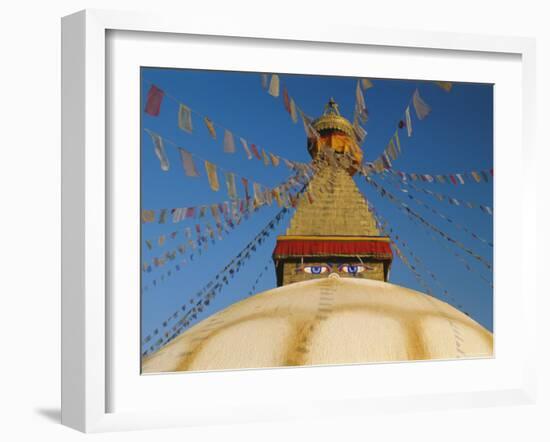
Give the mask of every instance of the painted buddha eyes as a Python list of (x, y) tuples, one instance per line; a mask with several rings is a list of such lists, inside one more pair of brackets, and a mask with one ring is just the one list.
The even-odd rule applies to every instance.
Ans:
[(329, 271), (329, 267), (325, 265), (316, 265), (314, 266), (307, 266), (303, 267), (303, 271), (307, 273), (314, 274), (320, 274), (325, 273)]
[[(339, 272), (347, 273), (353, 275), (364, 272), (366, 270), (372, 270), (365, 265), (361, 265), (357, 264), (355, 265), (349, 264), (343, 264), (338, 267)], [(328, 265), (312, 265), (310, 266), (305, 266), (301, 269), (307, 273), (316, 275), (326, 273), (331, 271), (331, 267)]]
[(339, 271), (346, 273), (353, 274), (353, 275), (364, 272), (366, 269), (366, 267), (362, 265), (356, 265), (344, 264), (339, 267)]

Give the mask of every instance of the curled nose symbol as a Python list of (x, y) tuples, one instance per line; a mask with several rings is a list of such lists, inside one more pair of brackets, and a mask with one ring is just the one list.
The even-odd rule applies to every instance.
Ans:
[(333, 272), (327, 277), (332, 278), (340, 278), (340, 275), (337, 273)]

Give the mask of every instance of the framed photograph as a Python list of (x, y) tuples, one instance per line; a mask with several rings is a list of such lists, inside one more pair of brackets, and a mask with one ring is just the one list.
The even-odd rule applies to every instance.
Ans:
[(529, 257), (536, 255), (532, 211), (535, 189), (528, 169), (533, 157), (534, 43), (530, 39), (344, 28), (292, 27), (199, 20), (182, 25), (175, 18), (101, 11), (85, 11), (63, 18), (63, 134), (62, 423), (85, 432), (343, 415), (422, 408), (453, 408), (532, 402), (535, 392), (533, 344), (536, 292), (529, 274)]

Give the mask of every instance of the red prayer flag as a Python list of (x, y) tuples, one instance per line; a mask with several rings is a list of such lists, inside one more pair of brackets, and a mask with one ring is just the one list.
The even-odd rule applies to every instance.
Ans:
[(286, 86), (283, 90), (283, 94), (284, 104), (285, 110), (290, 114), (291, 112), (290, 101), (287, 89), (286, 90)]
[(259, 152), (255, 144), (251, 144), (250, 147), (253, 153), (256, 157), (257, 159), (261, 160), (261, 157)]
[(455, 175), (449, 175), (449, 177), (451, 181), (454, 185), (457, 185), (457, 181), (455, 177), (453, 176)]
[(249, 199), (248, 181), (246, 178), (241, 178), (243, 185), (243, 186), (245, 190), (245, 198), (247, 202)]
[(155, 85), (151, 85), (151, 86), (147, 94), (147, 100), (145, 108), (145, 112), (150, 115), (154, 116), (158, 116), (160, 112), (160, 108), (164, 97), (164, 92)]

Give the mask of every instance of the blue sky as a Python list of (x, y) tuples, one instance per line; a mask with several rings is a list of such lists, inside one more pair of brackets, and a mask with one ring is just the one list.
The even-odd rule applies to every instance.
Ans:
[[(282, 97), (274, 98), (261, 88), (260, 74), (254, 73), (142, 68), (141, 97), (142, 128), (151, 130), (193, 153), (239, 175), (267, 186), (274, 186), (290, 176), (289, 170), (282, 164), (275, 168), (255, 159), (248, 160), (238, 141), (238, 135), (266, 150), (295, 161), (309, 162), (302, 122), (294, 125), (284, 109)], [(493, 85), (456, 83), (448, 94), (431, 82), (372, 78), (373, 87), (364, 93), (370, 117), (365, 127), (368, 135), (363, 145), (365, 160), (375, 160), (385, 148), (416, 88), (433, 110), (422, 122), (413, 115), (413, 137), (407, 138), (405, 129), (401, 130), (402, 154), (393, 164), (395, 169), (436, 175), (493, 168)], [(493, 328), (493, 289), (479, 277), (479, 273), (492, 280), (492, 274), (476, 261), (451, 244), (432, 239), (425, 229), (412, 222), (389, 201), (383, 198), (360, 177), (355, 177), (357, 184), (369, 201), (407, 245), (403, 252), (410, 250), (436, 275), (439, 285), (424, 272), (419, 271), (433, 288), (435, 296), (442, 298), (440, 286), (444, 287), (473, 318), (489, 329)], [(214, 244), (210, 244), (207, 252), (154, 286), (151, 282), (176, 262), (143, 274), (142, 285), (149, 288), (142, 292), (142, 336), (146, 336), (189, 299), (236, 255), (280, 210), (274, 205), (259, 210)], [(141, 139), (141, 202), (143, 210), (208, 205), (228, 200), (223, 175), (219, 172), (220, 190), (216, 193), (209, 188), (202, 162), (195, 162), (201, 177), (193, 178), (184, 176), (176, 146), (164, 143), (171, 167), (167, 172), (161, 170), (149, 135), (142, 129)], [(352, 119), (357, 78), (280, 74), (281, 82), (306, 114), (315, 117), (321, 114), (328, 99), (334, 96), (344, 117)], [(284, 233), (290, 213), (236, 276), (198, 317), (198, 321), (247, 296), (258, 275), (264, 273), (255, 289), (256, 293), (275, 287), (275, 275), (271, 258), (276, 236)], [(195, 221), (186, 221), (176, 224), (169, 221), (165, 224), (149, 223), (142, 225), (142, 261), (150, 263), (153, 256), (159, 256), (181, 244), (185, 227), (194, 227)], [(412, 194), (478, 235), (492, 242), (493, 218), (479, 210), (442, 203), (423, 193)], [(416, 186), (493, 207), (493, 182), (458, 186), (415, 182)], [(407, 201), (410, 207), (445, 232), (492, 263), (492, 249), (414, 202)], [(424, 291), (412, 274), (395, 255), (390, 277), (392, 283)], [(171, 96), (164, 98), (159, 116), (154, 117), (144, 113), (145, 98), (151, 82)], [(177, 128), (178, 103), (174, 98), (193, 109), (193, 133), (189, 134)], [(223, 126), (235, 133), (236, 153), (229, 154), (223, 152)], [(154, 240), (175, 231), (179, 232), (176, 237), (149, 251), (145, 245), (145, 239)], [(218, 140), (211, 139), (200, 115), (207, 115), (217, 126)], [(406, 198), (390, 180), (376, 180), (404, 202)], [(467, 271), (451, 251), (457, 251), (468, 261), (474, 271)], [(242, 186), (237, 182), (238, 195), (243, 196)]]

